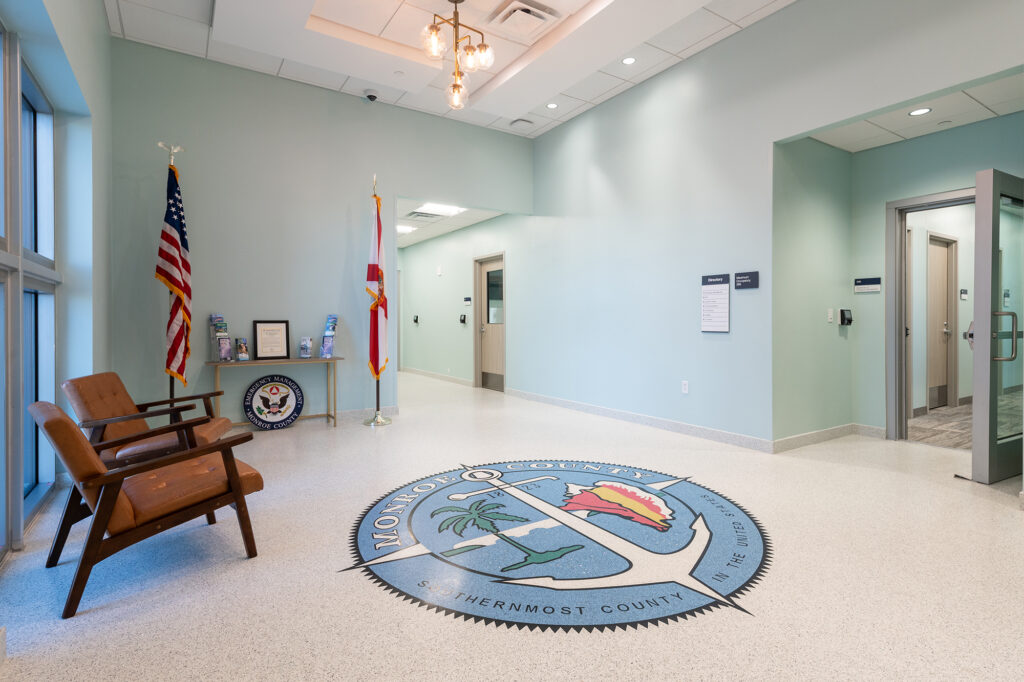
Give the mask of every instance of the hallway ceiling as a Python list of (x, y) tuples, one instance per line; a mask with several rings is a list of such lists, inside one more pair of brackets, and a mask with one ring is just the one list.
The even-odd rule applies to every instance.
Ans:
[[(368, 88), (379, 91), (378, 101), (531, 138), (541, 134), (787, 6), (796, 0), (511, 0), (465, 0), (460, 6), (460, 20), (483, 31), (497, 54), (493, 68), (468, 75), (469, 105), (460, 111), (449, 110), (443, 90), (450, 80), (454, 62), (428, 60), (420, 48), (420, 32), (436, 12), (450, 18), (452, 5), (445, 0), (139, 0), (104, 0), (112, 35), (359, 96)], [(524, 4), (551, 17), (533, 29), (518, 31), (500, 23), (515, 3)], [(621, 62), (626, 56), (636, 59), (630, 66)]]
[[(850, 152), (857, 152), (876, 147), (1024, 110), (1024, 69), (1019, 73), (942, 95), (926, 97), (859, 121), (831, 128), (811, 135), (814, 139)], [(910, 117), (910, 112), (918, 109), (932, 109), (927, 114)]]
[(416, 211), (427, 202), (398, 196), (396, 204), (395, 223), (396, 229), (405, 226), (416, 228), (414, 231), (405, 233), (399, 231), (396, 238), (397, 247), (401, 248), (488, 220), (503, 214), (501, 212), (481, 209), (466, 208), (456, 215), (451, 216), (435, 215), (431, 216), (425, 211)]

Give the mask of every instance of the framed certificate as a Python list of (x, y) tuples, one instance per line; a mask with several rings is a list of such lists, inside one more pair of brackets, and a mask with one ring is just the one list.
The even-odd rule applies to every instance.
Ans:
[(256, 360), (271, 359), (289, 359), (289, 321), (253, 321), (253, 348)]

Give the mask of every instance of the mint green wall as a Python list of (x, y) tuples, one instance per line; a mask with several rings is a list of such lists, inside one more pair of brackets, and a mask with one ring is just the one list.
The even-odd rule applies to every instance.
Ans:
[[(372, 177), (376, 172), (383, 206), (389, 282), (395, 282), (394, 205), (398, 195), (526, 213), (532, 211), (532, 145), (531, 141), (314, 87), (116, 39), (111, 50), (116, 138), (113, 145), (115, 208), (112, 227), (111, 343), (115, 367), (124, 374), (129, 389), (142, 396), (165, 395), (167, 383), (162, 371), (167, 293), (152, 276), (165, 196), (166, 154), (155, 146), (159, 139), (186, 146), (177, 159), (189, 229), (193, 270), (193, 358), (189, 366), (190, 389), (207, 390), (212, 386), (212, 370), (201, 365), (208, 357), (207, 315), (218, 311), (226, 316), (232, 336), (251, 336), (252, 319), (289, 319), (294, 356), (300, 335), (319, 336), (326, 313), (340, 314), (336, 352), (346, 358), (341, 367), (339, 396), (342, 410), (372, 407), (374, 388), (367, 368), (368, 300), (364, 285), (370, 235)], [(259, 367), (225, 371), (225, 414), (239, 418), (242, 386), (261, 374)], [(322, 369), (288, 370), (306, 390), (309, 410), (323, 405)], [(395, 372), (382, 377), (382, 405), (395, 405)], [(395, 358), (397, 335), (392, 331), (390, 357)]]
[(974, 232), (975, 226), (974, 203), (909, 213), (906, 222), (911, 234), (911, 246), (908, 262), (910, 273), (911, 316), (910, 359), (912, 366), (912, 404), (914, 408), (926, 407), (928, 394), (927, 359), (927, 321), (928, 233), (955, 238), (957, 242), (957, 290), (968, 289), (968, 297), (965, 301), (958, 296), (957, 303), (958, 321), (952, 339), (957, 343), (958, 365), (958, 398), (972, 396), (973, 365), (971, 348), (960, 332), (967, 330), (973, 317), (974, 263)]
[[(1005, 5), (998, 1), (908, 0), (897, 5), (881, 1), (801, 1), (537, 138), (534, 155), (535, 216), (521, 220), (522, 228), (495, 231), (487, 251), (504, 250), (509, 256), (508, 388), (768, 439), (857, 420), (850, 389), (836, 390), (826, 379), (839, 363), (839, 388), (857, 371), (841, 349), (855, 346), (858, 326), (817, 343), (796, 375), (814, 392), (791, 389), (786, 375), (773, 377), (772, 330), (824, 321), (825, 308), (859, 304), (835, 294), (814, 302), (819, 311), (796, 306), (773, 320), (774, 143), (1020, 64)], [(759, 269), (761, 289), (732, 293), (731, 334), (702, 334), (699, 330), (700, 275)], [(801, 261), (814, 272), (849, 278), (858, 261), (851, 236), (841, 237), (842, 201), (821, 210), (834, 223), (821, 241), (847, 245), (832, 266), (782, 253), (781, 262)], [(466, 260), (472, 228), (445, 237), (445, 245)], [(841, 154), (823, 151), (829, 157), (827, 186), (842, 186)], [(963, 45), (956, 53), (934, 53), (933, 45), (946, 42)], [(787, 401), (775, 433), (771, 408)], [(871, 269), (881, 274), (885, 259), (871, 260)], [(690, 381), (690, 394), (680, 394), (680, 380)], [(458, 345), (458, 329), (442, 342)], [(797, 349), (783, 350), (783, 358), (797, 359)]]
[[(773, 295), (773, 432), (776, 439), (845, 424), (851, 422), (850, 359), (849, 327), (839, 326), (839, 309), (852, 307), (853, 296), (849, 270), (851, 154), (809, 138), (775, 147), (773, 209)], [(834, 322), (828, 323), (827, 309), (833, 309)]]
[[(902, 2), (821, 0), (796, 3), (539, 138), (535, 153), (536, 214), (553, 218), (543, 248), (552, 258), (521, 256), (531, 277), (543, 278), (547, 285), (533, 297), (515, 302), (516, 309), (544, 311), (526, 357), (544, 359), (546, 339), (557, 339), (557, 349), (570, 349), (556, 364), (534, 359), (508, 380), (511, 387), (768, 439), (773, 437), (772, 384), (787, 379), (773, 376), (772, 301), (773, 143), (909, 99), (1017, 66), (1021, 58), (1017, 33), (1005, 21), (1024, 18), (1024, 8), (995, 0), (965, 4), (951, 0)], [(702, 274), (760, 270), (761, 290), (732, 294), (732, 332), (724, 336), (699, 332), (699, 279)], [(552, 298), (582, 305), (566, 314), (552, 314)], [(816, 411), (833, 398), (819, 393), (806, 399)], [(876, 253), (868, 268), (880, 275), (884, 260)], [(855, 344), (859, 328), (856, 323), (840, 343)], [(957, 44), (960, 50), (935, 52), (935, 44)], [(680, 379), (690, 380), (690, 395), (680, 395)], [(777, 330), (791, 322), (788, 317), (775, 320)], [(813, 418), (814, 424), (829, 425), (829, 418)], [(823, 355), (819, 370), (830, 370)]]
[[(515, 336), (519, 328), (515, 310), (518, 281), (517, 258), (529, 233), (530, 217), (506, 215), (398, 250), (402, 272), (401, 333), (403, 367), (453, 377), (469, 384), (473, 382), (474, 354), (475, 306), (464, 305), (464, 297), (477, 298), (474, 289), (474, 259), (505, 250), (506, 290), (512, 321), (506, 320), (506, 333)], [(465, 326), (458, 321), (461, 314), (468, 316)], [(420, 319), (418, 325), (412, 322), (414, 314)]]
[[(1017, 113), (861, 152), (853, 156), (852, 262), (853, 277), (883, 274), (885, 254), (885, 202), (975, 186), (976, 171), (994, 167), (1018, 175), (1024, 175), (1024, 113)], [(885, 427), (885, 368), (884, 357), (885, 323), (884, 296), (857, 296), (854, 313), (857, 323), (851, 328), (854, 423)]]

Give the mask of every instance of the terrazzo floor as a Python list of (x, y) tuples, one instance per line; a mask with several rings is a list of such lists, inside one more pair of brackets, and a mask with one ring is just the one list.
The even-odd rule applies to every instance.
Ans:
[[(1, 680), (451, 680), (824, 679), (1021, 679), (1024, 669), (1024, 518), (1019, 501), (1020, 477), (989, 487), (953, 478), (969, 467), (969, 452), (853, 436), (772, 455), (413, 375), (399, 374), (401, 413), (390, 427), (374, 430), (348, 419), (335, 429), (313, 421), (281, 432), (262, 433), (237, 455), (262, 471), (267, 488), (248, 500), (260, 556), (246, 561), (234, 515), (222, 510), (215, 527), (196, 520), (107, 559), (93, 570), (78, 616), (63, 622), (59, 616), (87, 528), (75, 528), (60, 566), (47, 570), (42, 566), (60, 511), (55, 503), (28, 529), (26, 550), (12, 555), (0, 569), (0, 626), (7, 626), (9, 660), (0, 664)], [(684, 476), (735, 499), (760, 520), (774, 546), (774, 559), (763, 580), (739, 599), (741, 610), (722, 608), (674, 623), (605, 632), (540, 632), (458, 620), (393, 597), (350, 566), (349, 536), (354, 522), (366, 506), (390, 490), (418, 478), (466, 464), (530, 458), (581, 459), (640, 466)]]

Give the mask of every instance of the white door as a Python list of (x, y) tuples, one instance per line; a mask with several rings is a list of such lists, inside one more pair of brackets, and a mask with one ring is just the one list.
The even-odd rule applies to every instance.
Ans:
[(500, 391), (504, 391), (505, 359), (505, 275), (503, 257), (479, 263), (479, 288), (477, 292), (480, 345), (479, 365), (480, 369), (479, 385), (485, 388)]

